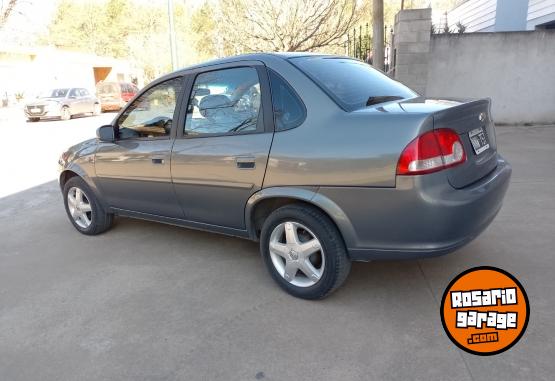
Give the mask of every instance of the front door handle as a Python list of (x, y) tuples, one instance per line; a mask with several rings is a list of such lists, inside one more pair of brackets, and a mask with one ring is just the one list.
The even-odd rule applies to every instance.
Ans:
[(236, 157), (236, 164), (237, 168), (242, 169), (254, 169), (255, 167), (255, 157), (247, 156), (239, 156), (241, 157)]
[(152, 158), (152, 163), (155, 164), (164, 164), (165, 162), (164, 158), (159, 158), (156, 157)]

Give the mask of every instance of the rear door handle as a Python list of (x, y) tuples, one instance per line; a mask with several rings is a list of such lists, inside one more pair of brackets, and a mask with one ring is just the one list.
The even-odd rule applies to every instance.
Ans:
[(247, 156), (238, 156), (240, 157), (236, 157), (236, 164), (237, 168), (242, 169), (254, 169), (255, 167), (255, 157)]
[(164, 158), (154, 157), (152, 159), (152, 163), (155, 164), (164, 164), (165, 162)]

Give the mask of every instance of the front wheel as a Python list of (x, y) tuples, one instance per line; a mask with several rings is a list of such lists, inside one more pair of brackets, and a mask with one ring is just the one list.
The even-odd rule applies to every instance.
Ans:
[(319, 299), (324, 298), (340, 286), (346, 279), (351, 266), (341, 235), (329, 217), (314, 207), (297, 204), (282, 207), (273, 212), (266, 220), (262, 229), (260, 242), (261, 252), (264, 262), (273, 279), (286, 291), (294, 296), (306, 299)]
[(60, 116), (61, 120), (65, 121), (70, 119), (71, 118), (71, 114), (70, 110), (68, 106), (63, 106), (61, 110), (61, 112)]
[(97, 235), (109, 229), (112, 225), (113, 219), (113, 215), (106, 212), (84, 180), (79, 177), (72, 177), (66, 183), (63, 189), (64, 203), (66, 211), (70, 221), (79, 232), (88, 235)]

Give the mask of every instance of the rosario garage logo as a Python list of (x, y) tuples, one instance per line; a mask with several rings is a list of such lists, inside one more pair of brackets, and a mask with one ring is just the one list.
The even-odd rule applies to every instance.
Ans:
[(529, 320), (529, 305), (527, 296), (522, 286), (515, 277), (503, 270), (493, 267), (484, 266), (470, 269), (458, 275), (449, 285), (443, 295), (441, 306), (441, 317), (443, 326), (449, 338), (460, 348), (470, 353), (484, 356), (498, 354), (512, 347), (523, 335)]

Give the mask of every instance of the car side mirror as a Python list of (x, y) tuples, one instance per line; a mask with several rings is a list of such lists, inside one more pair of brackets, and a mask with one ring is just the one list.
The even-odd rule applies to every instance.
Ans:
[(96, 133), (97, 137), (100, 141), (107, 142), (114, 142), (115, 140), (115, 131), (113, 126), (111, 125), (105, 125), (98, 128)]

